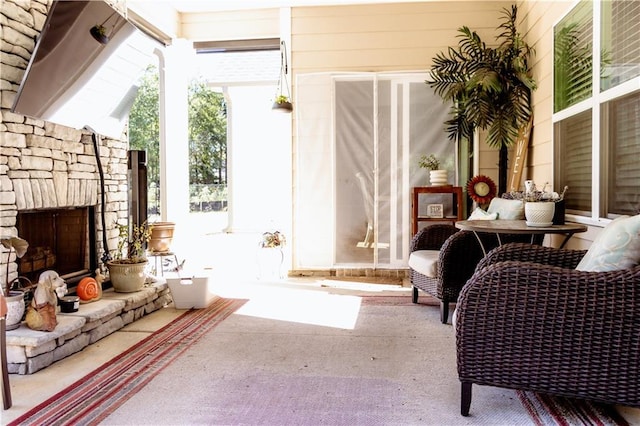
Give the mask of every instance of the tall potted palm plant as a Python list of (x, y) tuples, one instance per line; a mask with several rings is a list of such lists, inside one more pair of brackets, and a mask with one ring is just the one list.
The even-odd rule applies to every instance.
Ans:
[(510, 10), (505, 8), (502, 12), (502, 23), (498, 26), (499, 34), (496, 38), (497, 47), (488, 47), (481, 39), (477, 33), (464, 26), (459, 29), (459, 42), (457, 48), (451, 47), (446, 51), (436, 55), (430, 78), (426, 83), (444, 100), (452, 103), (450, 114), (451, 118), (445, 122), (449, 138), (456, 141), (466, 138), (471, 140), (475, 129), (487, 130), (487, 144), (500, 149), (499, 166), (499, 193), (505, 192), (507, 180), (508, 148), (515, 142), (519, 130), (526, 125), (532, 116), (531, 93), (537, 88), (529, 64), (529, 58), (535, 52), (524, 40), (516, 28), (517, 8), (514, 4)]

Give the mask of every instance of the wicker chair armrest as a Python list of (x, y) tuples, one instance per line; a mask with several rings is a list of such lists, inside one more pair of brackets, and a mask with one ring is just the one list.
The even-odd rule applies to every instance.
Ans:
[(478, 269), (463, 288), (458, 299), (456, 327), (458, 374), (461, 380), (474, 383), (519, 389), (640, 407), (640, 266), (628, 270), (604, 272), (585, 272), (572, 269), (546, 266), (538, 263), (506, 261)]
[(509, 243), (495, 248), (488, 252), (486, 257), (481, 260), (477, 267), (478, 270), (499, 262), (510, 261), (519, 261), (540, 263), (551, 266), (556, 266), (564, 268), (574, 269), (586, 253), (586, 250), (576, 250), (560, 249), (524, 243)]
[(421, 229), (412, 239), (410, 249), (411, 252), (418, 250), (440, 250), (445, 241), (452, 235), (459, 231), (455, 226), (448, 224), (433, 224)]
[(461, 231), (452, 235), (445, 241), (440, 250), (438, 265), (438, 275), (440, 283), (447, 283), (448, 287), (457, 289), (456, 294), (473, 274), (478, 263), (483, 257), (483, 253), (476, 236), (473, 232), (465, 231)]

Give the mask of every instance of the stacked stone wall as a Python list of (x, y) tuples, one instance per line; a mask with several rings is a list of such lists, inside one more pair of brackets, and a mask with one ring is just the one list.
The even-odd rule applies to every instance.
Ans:
[[(98, 235), (102, 234), (100, 197), (102, 189), (92, 136), (89, 132), (71, 128), (10, 112), (40, 32), (44, 25), (52, 0), (2, 0), (0, 13), (0, 239), (17, 236), (17, 215), (19, 211), (55, 208), (96, 206), (96, 227)], [(116, 248), (118, 232), (114, 223), (127, 220), (127, 159), (128, 141), (125, 133), (121, 140), (98, 138), (99, 157), (104, 171), (105, 218), (109, 248)], [(7, 277), (7, 262), (9, 262), (9, 279), (13, 280), (18, 275), (14, 255), (0, 245), (0, 283), (5, 284)], [(99, 237), (95, 244), (99, 257), (103, 252), (102, 241)]]

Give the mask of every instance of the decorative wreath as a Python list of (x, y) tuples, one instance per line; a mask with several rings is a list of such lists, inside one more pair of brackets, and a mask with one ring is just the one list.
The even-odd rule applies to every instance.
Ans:
[(469, 180), (466, 187), (469, 195), (474, 201), (480, 205), (488, 204), (496, 195), (496, 185), (492, 179), (484, 175), (477, 175)]

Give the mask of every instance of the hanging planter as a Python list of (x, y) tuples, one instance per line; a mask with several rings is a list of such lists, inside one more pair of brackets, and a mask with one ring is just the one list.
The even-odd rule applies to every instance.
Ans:
[(272, 110), (287, 113), (292, 112), (293, 106), (291, 102), (289, 88), (287, 79), (288, 67), (286, 55), (286, 46), (284, 41), (281, 41), (280, 45), (281, 59), (280, 76), (279, 74), (278, 86), (275, 99), (272, 106)]
[[(102, 24), (97, 24), (90, 28), (89, 32), (94, 39), (101, 44), (105, 45), (109, 42), (111, 34), (107, 35), (107, 29), (105, 25), (117, 12), (114, 11)], [(112, 34), (114, 29), (118, 21), (117, 17), (111, 29)]]
[(274, 102), (272, 106), (272, 109), (277, 111), (281, 111), (287, 113), (288, 113), (292, 112), (293, 108), (293, 106), (288, 97), (283, 95), (279, 95)]

